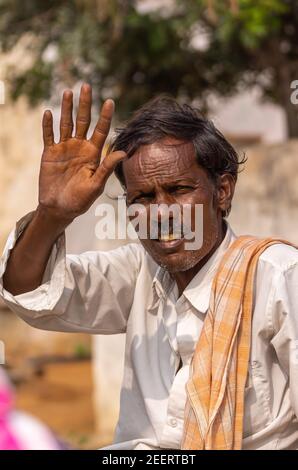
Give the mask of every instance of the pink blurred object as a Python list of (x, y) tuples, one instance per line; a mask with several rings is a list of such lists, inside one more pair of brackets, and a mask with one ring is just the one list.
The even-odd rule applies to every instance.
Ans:
[(37, 419), (27, 414), (20, 411), (14, 410), (14, 390), (7, 377), (3, 368), (0, 367), (0, 450), (61, 450), (66, 448), (58, 440), (50, 430), (42, 423)]

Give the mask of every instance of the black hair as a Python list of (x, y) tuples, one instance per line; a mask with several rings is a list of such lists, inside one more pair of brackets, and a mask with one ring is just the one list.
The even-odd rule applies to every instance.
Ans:
[[(210, 120), (206, 119), (199, 110), (187, 104), (180, 104), (172, 97), (165, 95), (160, 95), (148, 102), (135, 112), (131, 119), (121, 128), (116, 128), (116, 137), (110, 146), (110, 150), (124, 150), (130, 158), (140, 146), (153, 143), (167, 136), (171, 136), (186, 141), (191, 141), (195, 149), (198, 164), (207, 170), (208, 174), (215, 182), (219, 174), (230, 173), (236, 181), (240, 166), (246, 161), (245, 156), (240, 160), (237, 152)], [(122, 186), (126, 185), (121, 161), (116, 167), (114, 171)]]

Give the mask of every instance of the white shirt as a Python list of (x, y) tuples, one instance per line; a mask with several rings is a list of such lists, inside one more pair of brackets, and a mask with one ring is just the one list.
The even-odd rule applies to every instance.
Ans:
[[(130, 244), (108, 252), (97, 251), (65, 256), (65, 236), (61, 234), (52, 252), (41, 286), (31, 292), (15, 296), (4, 290), (0, 281), (0, 294), (10, 308), (31, 325), (41, 329), (102, 334), (126, 333), (124, 374), (121, 392), (120, 415), (113, 443), (104, 449), (179, 449), (181, 444), (186, 395), (185, 384), (189, 375), (189, 366), (202, 326), (209, 302), (212, 280), (222, 256), (236, 237), (228, 224), (226, 236), (218, 249), (192, 280), (179, 299), (177, 286), (168, 273), (157, 265), (139, 244)], [(298, 449), (298, 250), (289, 246), (278, 244), (267, 248), (259, 258), (255, 286), (250, 363), (245, 393), (243, 449)], [(0, 273), (2, 277), (11, 248), (31, 217), (32, 212), (18, 222), (16, 229), (9, 237), (1, 260)], [(179, 370), (180, 357), (183, 365)]]

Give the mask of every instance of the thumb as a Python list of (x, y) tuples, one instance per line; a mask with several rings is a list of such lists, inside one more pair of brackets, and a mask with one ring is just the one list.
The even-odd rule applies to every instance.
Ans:
[(128, 157), (127, 156), (126, 152), (122, 151), (115, 151), (106, 156), (102, 162), (101, 162), (93, 176), (94, 182), (98, 185), (101, 183), (105, 183), (109, 176), (111, 175), (115, 168), (118, 163), (126, 159)]

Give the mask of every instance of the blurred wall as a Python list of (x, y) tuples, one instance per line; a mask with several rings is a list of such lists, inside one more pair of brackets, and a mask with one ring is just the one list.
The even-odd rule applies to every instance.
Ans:
[(17, 103), (13, 105), (8, 102), (0, 106), (0, 117), (1, 121), (0, 132), (0, 191), (1, 195), (0, 204), (0, 220), (1, 224), (0, 233), (0, 247), (3, 247), (5, 241), (8, 233), (15, 222), (16, 218), (20, 217), (33, 208), (36, 204), (38, 189), (38, 178), (41, 150), (41, 109), (39, 108), (33, 110), (28, 108), (25, 99), (20, 99)]
[(238, 234), (247, 233), (265, 236), (271, 235), (288, 239), (298, 244), (298, 138), (274, 145), (255, 145), (248, 148), (246, 154), (248, 158), (244, 171), (240, 173), (229, 221), (234, 229)]
[(210, 116), (218, 127), (223, 131), (225, 135), (235, 135), (239, 137), (254, 138), (258, 138), (265, 143), (276, 143), (283, 142), (287, 137), (286, 121), (284, 111), (278, 106), (271, 103), (262, 101), (260, 91), (257, 87), (236, 95), (228, 99), (224, 99), (214, 95), (210, 99), (210, 105), (212, 110)]

